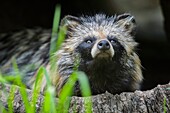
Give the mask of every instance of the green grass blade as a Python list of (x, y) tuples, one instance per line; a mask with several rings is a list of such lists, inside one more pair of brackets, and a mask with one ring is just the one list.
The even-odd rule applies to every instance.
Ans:
[(10, 91), (10, 92), (7, 103), (8, 103), (8, 107), (9, 113), (13, 113), (14, 112), (13, 109), (13, 104), (14, 98), (16, 87), (13, 85), (12, 84)]
[(22, 82), (21, 78), (21, 74), (20, 74), (18, 66), (16, 61), (14, 57), (12, 61), (14, 72), (15, 70), (15, 74), (16, 78), (14, 80), (20, 87), (20, 92), (24, 105), (26, 113), (30, 113), (32, 110), (32, 109), (29, 102), (27, 94), (26, 87)]
[(57, 111), (62, 113), (63, 112), (68, 112), (70, 102), (70, 98), (68, 98), (72, 95), (73, 91), (73, 88), (78, 78), (77, 79), (77, 74), (76, 73), (72, 73), (74, 74), (70, 75), (70, 77), (69, 77), (67, 82), (66, 83), (63, 87), (59, 96), (59, 101), (57, 107)]
[(55, 9), (55, 11), (53, 21), (53, 25), (51, 38), (51, 42), (50, 45), (51, 43), (50, 48), (50, 56), (54, 55), (53, 54), (56, 50), (56, 46), (57, 36), (59, 23), (60, 17), (61, 8), (60, 5), (57, 5)]
[(55, 11), (53, 21), (53, 25), (51, 37), (50, 48), (50, 67), (51, 69), (49, 70), (54, 71), (55, 68), (51, 68), (56, 66), (55, 65), (56, 60), (53, 56), (54, 54), (57, 50), (57, 39), (58, 29), (60, 17), (61, 8), (60, 5), (57, 5), (55, 9)]
[(41, 66), (38, 71), (36, 77), (36, 78), (33, 90), (32, 99), (31, 103), (32, 107), (32, 112), (30, 113), (35, 113), (36, 111), (36, 103), (38, 99), (39, 93), (40, 95), (42, 81), (43, 79), (44, 74), (43, 71), (44, 71), (42, 66)]
[(51, 79), (50, 81), (50, 76), (46, 69), (46, 68), (43, 67), (43, 72), (47, 83), (47, 87), (48, 87), (52, 86)]
[(7, 83), (7, 81), (2, 75), (0, 71), (0, 82), (3, 83)]
[(28, 94), (27, 96), (26, 88), (22, 87), (20, 89), (20, 93), (23, 101), (26, 113), (31, 113), (32, 111), (32, 109), (28, 99)]
[(20, 74), (18, 66), (15, 58), (13, 58), (12, 61), (13, 68), (16, 76), (20, 76)]
[(163, 104), (164, 112), (165, 113), (167, 113), (166, 102), (166, 97), (164, 97), (164, 103), (163, 101), (164, 106)]
[(65, 28), (64, 26), (60, 28), (58, 35), (56, 46), (56, 51), (55, 52), (58, 50), (60, 50), (58, 49), (62, 46), (61, 45), (65, 39), (65, 35), (67, 28), (66, 30), (66, 26)]
[(77, 75), (78, 74), (75, 73), (71, 74), (69, 78), (68, 79), (68, 80), (64, 86), (63, 87), (60, 94), (59, 99), (63, 102), (64, 99), (65, 101), (67, 97), (72, 95), (73, 87), (75, 84), (78, 78), (77, 79)]
[(17, 84), (21, 85), (20, 86), (20, 90), (19, 88), (20, 92), (23, 102), (25, 109), (26, 113), (28, 113), (32, 112), (32, 108), (30, 107), (32, 107), (29, 102), (28, 95), (27, 94), (26, 87), (22, 82), (21, 78), (20, 77), (16, 78), (15, 82), (16, 80)]
[(53, 45), (55, 44), (55, 48), (53, 52), (51, 53), (50, 58), (50, 73), (53, 74), (53, 71), (54, 73), (57, 67), (56, 65), (57, 59), (57, 57), (55, 55), (56, 51), (60, 49), (58, 48), (60, 48), (62, 44), (65, 39), (65, 35), (66, 29), (65, 27), (61, 27), (59, 32), (58, 35), (57, 40), (53, 43), (50, 44)]
[(45, 93), (45, 97), (44, 101), (43, 110), (45, 113), (47, 112), (48, 113), (49, 111), (53, 113), (56, 113), (56, 108), (55, 110), (56, 103), (55, 99), (56, 101), (55, 97), (56, 93), (55, 95), (55, 89), (52, 85), (50, 81), (50, 79), (47, 71), (44, 67), (43, 69), (43, 72), (46, 78), (47, 84), (47, 89)]
[[(59, 103), (57, 107), (57, 110), (60, 112), (67, 112), (69, 108), (70, 98), (68, 98), (72, 95), (73, 91), (72, 93), (75, 84), (77, 80), (79, 80), (82, 96), (87, 97), (87, 96), (91, 96), (91, 92), (87, 76), (82, 72), (74, 72), (68, 79), (68, 80), (64, 86), (63, 87), (59, 96)], [(86, 98), (85, 99), (85, 107), (86, 113), (91, 113), (92, 111), (92, 102), (90, 97)]]
[(60, 5), (57, 5), (55, 11), (53, 23), (52, 33), (50, 47), (50, 70), (51, 72), (49, 73), (53, 73), (55, 71), (56, 67), (57, 58), (53, 55), (55, 54), (57, 50), (59, 50), (60, 47), (62, 43), (65, 39), (65, 35), (66, 29), (65, 27), (61, 27), (59, 33), (58, 32), (59, 25), (60, 15), (60, 11), (61, 9)]
[(43, 106), (43, 112), (47, 113), (51, 112), (52, 113), (56, 113), (57, 112), (55, 108), (56, 104), (56, 100), (54, 95), (54, 91), (55, 91), (53, 87), (47, 87), (47, 89), (45, 93), (44, 101)]
[[(15, 91), (15, 87), (14, 86), (11, 87), (9, 96), (7, 97), (8, 98), (7, 103), (8, 103), (8, 111), (9, 113), (13, 113), (13, 100), (14, 100), (14, 91)], [(7, 80), (2, 76), (2, 74), (0, 73), (0, 82), (1, 82), (1, 85), (4, 85), (4, 83), (7, 83)], [(7, 113), (7, 112), (1, 102), (0, 102), (0, 113), (2, 112), (2, 113)], [(6, 90), (4, 88), (0, 91), (1, 93), (3, 92), (3, 93), (5, 93), (5, 95), (7, 95), (7, 93)], [(1, 91), (2, 91), (2, 92)]]
[[(89, 82), (87, 77), (84, 72), (77, 72), (78, 78), (80, 85), (81, 92), (83, 97), (91, 96), (91, 92)], [(92, 113), (92, 102), (91, 97), (87, 97), (89, 98), (84, 98), (85, 100), (84, 99), (85, 108), (85, 112), (88, 113)]]
[(44, 71), (42, 65), (38, 70), (36, 76), (35, 83), (34, 84), (34, 88), (32, 89), (36, 90), (40, 90), (41, 86), (41, 83), (44, 75), (42, 74), (44, 74), (43, 71)]
[(81, 71), (77, 72), (79, 83), (80, 81), (81, 92), (83, 97), (90, 96), (91, 96), (91, 92), (89, 82), (87, 77), (84, 72), (79, 72)]

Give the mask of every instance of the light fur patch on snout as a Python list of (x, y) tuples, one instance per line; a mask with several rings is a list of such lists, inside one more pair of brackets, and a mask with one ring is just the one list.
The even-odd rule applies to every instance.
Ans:
[(101, 40), (98, 40), (94, 45), (91, 51), (91, 54), (93, 58), (100, 57), (111, 57), (111, 59), (114, 55), (114, 50), (110, 42), (106, 39), (101, 39), (104, 40), (105, 40), (109, 42), (110, 48), (109, 50), (103, 51), (99, 50), (97, 46), (98, 44)]

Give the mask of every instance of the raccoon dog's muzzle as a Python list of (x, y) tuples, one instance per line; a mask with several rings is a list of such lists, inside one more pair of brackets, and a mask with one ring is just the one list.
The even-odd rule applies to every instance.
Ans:
[(91, 54), (93, 58), (112, 58), (114, 55), (114, 50), (110, 42), (106, 39), (101, 39), (103, 40), (98, 40), (94, 45), (91, 51)]

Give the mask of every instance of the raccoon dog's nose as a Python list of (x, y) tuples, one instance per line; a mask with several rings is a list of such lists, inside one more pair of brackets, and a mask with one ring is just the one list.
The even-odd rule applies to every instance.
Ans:
[(98, 44), (97, 46), (99, 50), (104, 50), (102, 51), (109, 50), (110, 49), (110, 45), (108, 41), (106, 40), (101, 40)]

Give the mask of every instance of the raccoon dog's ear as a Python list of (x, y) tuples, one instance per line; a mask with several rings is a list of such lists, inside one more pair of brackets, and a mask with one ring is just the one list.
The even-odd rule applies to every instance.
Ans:
[(76, 25), (80, 24), (80, 22), (79, 18), (69, 15), (65, 16), (61, 21), (61, 22), (60, 26), (66, 27), (68, 30), (72, 28), (78, 26)]
[(130, 34), (133, 35), (136, 33), (136, 22), (134, 16), (131, 15), (127, 13), (119, 15), (116, 17), (116, 18), (115, 22), (116, 26), (120, 28), (121, 30)]

